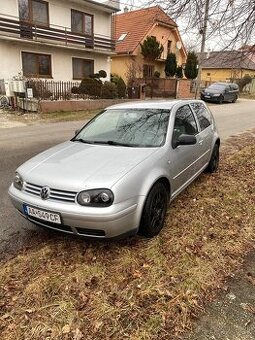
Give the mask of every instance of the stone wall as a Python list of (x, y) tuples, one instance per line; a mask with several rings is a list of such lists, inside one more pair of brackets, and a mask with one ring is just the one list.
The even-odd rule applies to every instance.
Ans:
[(195, 98), (195, 93), (191, 92), (191, 81), (187, 79), (179, 79), (177, 85), (176, 98), (178, 99), (182, 99)]
[(121, 99), (102, 99), (98, 100), (77, 100), (55, 101), (42, 101), (40, 104), (40, 110), (42, 113), (59, 112), (77, 111), (92, 110), (102, 109), (109, 106), (120, 103), (128, 101), (129, 100)]

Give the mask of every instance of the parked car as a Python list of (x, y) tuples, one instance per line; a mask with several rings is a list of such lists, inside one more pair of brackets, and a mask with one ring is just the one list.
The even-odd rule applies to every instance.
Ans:
[(156, 236), (163, 226), (169, 203), (204, 171), (214, 172), (218, 169), (220, 139), (218, 135), (213, 117), (206, 104), (199, 100), (177, 100), (175, 101), (144, 101), (121, 104), (109, 107), (91, 120), (70, 140), (49, 149), (30, 159), (17, 169), (14, 180), (9, 189), (9, 194), (14, 206), (23, 217), (36, 224), (67, 233), (97, 238), (109, 238), (140, 233), (148, 237)]
[(220, 83), (214, 83), (201, 92), (201, 99), (205, 101), (212, 101), (221, 104), (224, 102), (230, 102), (234, 103), (238, 99), (239, 93), (239, 87), (237, 84), (233, 83), (224, 83), (218, 82)]

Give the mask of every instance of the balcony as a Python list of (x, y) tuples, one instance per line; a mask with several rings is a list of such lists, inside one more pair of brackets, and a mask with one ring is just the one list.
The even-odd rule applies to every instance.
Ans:
[(48, 44), (52, 44), (64, 47), (83, 49), (92, 49), (96, 52), (106, 53), (110, 52), (114, 52), (115, 48), (115, 40), (114, 40), (107, 36), (99, 35), (94, 35), (90, 36), (83, 34), (72, 32), (70, 28), (66, 27), (50, 25), (49, 27), (38, 26), (32, 23), (28, 23), (20, 21), (15, 18), (11, 17), (7, 17), (4, 15), (0, 14), (0, 36), (11, 37), (9, 38), (28, 41), (37, 42)]

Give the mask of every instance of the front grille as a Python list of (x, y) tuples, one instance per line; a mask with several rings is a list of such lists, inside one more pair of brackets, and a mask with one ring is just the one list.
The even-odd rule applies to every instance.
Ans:
[(90, 229), (80, 228), (76, 227), (76, 231), (77, 229), (78, 234), (82, 235), (95, 236), (99, 236), (103, 237), (105, 236), (105, 232), (104, 230), (94, 229)]
[[(74, 203), (75, 201), (76, 195), (77, 193), (76, 192), (60, 190), (61, 189), (50, 188), (50, 194), (49, 199), (59, 201), (65, 202), (69, 202)], [(40, 197), (41, 189), (44, 187), (30, 183), (24, 183), (24, 191), (30, 194)]]

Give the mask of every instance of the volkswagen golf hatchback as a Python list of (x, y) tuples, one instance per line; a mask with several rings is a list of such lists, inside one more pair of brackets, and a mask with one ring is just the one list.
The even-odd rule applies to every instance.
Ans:
[(96, 238), (112, 238), (140, 233), (148, 237), (156, 236), (163, 227), (169, 201), (171, 201), (181, 192), (200, 174), (205, 170), (212, 172), (218, 169), (220, 141), (212, 114), (201, 100), (177, 100), (175, 101), (145, 101), (124, 103), (107, 108), (91, 120), (70, 140), (49, 149), (30, 159), (17, 169), (14, 180), (9, 189), (9, 194), (14, 206), (22, 216), (35, 224), (66, 233)]

